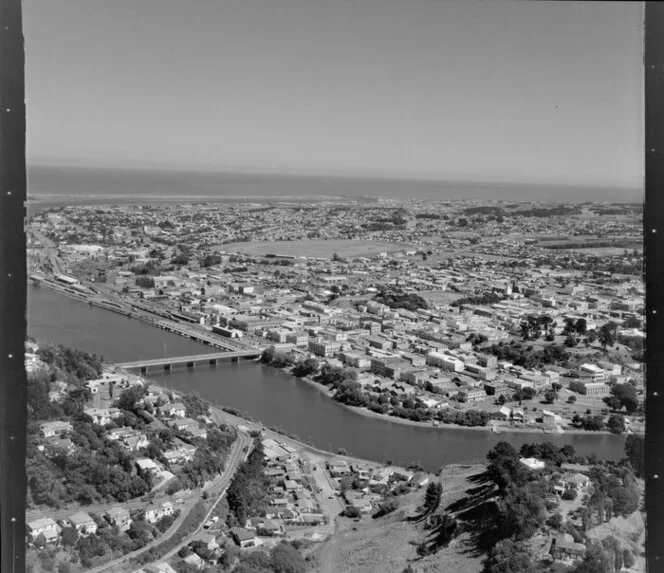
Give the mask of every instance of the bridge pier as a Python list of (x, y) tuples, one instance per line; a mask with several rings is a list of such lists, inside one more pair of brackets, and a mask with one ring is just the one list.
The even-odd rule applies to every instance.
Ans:
[(147, 374), (148, 371), (148, 367), (146, 366), (142, 366), (140, 369), (141, 374)]
[(215, 365), (216, 367), (217, 363), (217, 359), (215, 357), (214, 359), (210, 359), (209, 362), (210, 365)]
[(170, 371), (171, 369), (171, 365), (170, 363), (166, 363), (166, 365), (165, 363), (163, 367), (165, 371), (166, 370)]
[(239, 357), (237, 356), (233, 356), (232, 358), (231, 356), (231, 361), (234, 362), (239, 362)]
[(193, 362), (188, 362), (186, 366), (189, 368), (190, 368), (194, 369), (195, 367), (195, 362), (191, 361)]

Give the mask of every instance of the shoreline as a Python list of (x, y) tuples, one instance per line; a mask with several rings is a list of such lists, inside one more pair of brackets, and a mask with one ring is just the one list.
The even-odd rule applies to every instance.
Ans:
[[(527, 433), (537, 435), (561, 436), (568, 435), (593, 435), (620, 436), (604, 430), (596, 432), (577, 429), (566, 429), (563, 433), (549, 432), (542, 428), (507, 428), (501, 427), (498, 432), (492, 431), (492, 425), (482, 426), (464, 426), (456, 424), (446, 424), (441, 422), (438, 426), (434, 426), (432, 421), (424, 422), (415, 421), (370, 411), (366, 408), (346, 405), (334, 400), (332, 392), (307, 377), (301, 378), (294, 375), (290, 372), (290, 368), (281, 368), (260, 362), (262, 366), (269, 367), (308, 384), (327, 396), (341, 406), (361, 415), (408, 426), (416, 426), (440, 430), (450, 429), (480, 431), (499, 434), (504, 433)], [(139, 316), (129, 315), (116, 309), (99, 306), (98, 308), (126, 316), (156, 328), (153, 323)], [(60, 289), (52, 288), (48, 284), (47, 288), (53, 292), (88, 305), (89, 302)], [(178, 336), (185, 337), (175, 331)], [(622, 435), (630, 435), (626, 433)]]
[[(212, 403), (204, 399), (200, 399), (210, 407), (210, 416), (219, 419), (228, 419), (238, 427), (243, 426), (250, 430), (258, 430), (262, 433), (264, 438), (269, 438), (300, 449), (320, 459), (329, 460), (337, 458), (343, 458), (351, 463), (355, 462), (380, 468), (389, 467), (410, 471), (403, 466), (396, 464), (388, 464), (348, 454), (341, 454), (324, 450), (296, 439), (286, 434), (269, 428), (259, 421), (247, 419), (241, 416), (228, 412), (218, 405)], [(463, 463), (441, 464), (440, 469), (469, 468), (482, 469), (486, 467), (485, 463)], [(149, 385), (158, 388), (163, 391), (180, 397), (188, 393), (178, 390), (174, 390), (151, 381)], [(432, 472), (424, 470), (426, 474), (437, 475)]]
[[(505, 433), (523, 433), (539, 435), (563, 436), (568, 435), (617, 435), (605, 430), (594, 432), (578, 429), (566, 429), (561, 433), (553, 431), (548, 431), (543, 428), (500, 427), (499, 431), (494, 431), (491, 424), (484, 426), (464, 426), (457, 424), (446, 424), (441, 422), (436, 426), (431, 421), (423, 422), (416, 421), (371, 411), (367, 408), (343, 404), (334, 400), (338, 404), (360, 415), (408, 426), (423, 427), (438, 430), (445, 430), (449, 429), (481, 431), (498, 434)], [(273, 368), (309, 385), (315, 388), (323, 394), (333, 400), (334, 393), (308, 377), (297, 377), (286, 369), (276, 367), (261, 363), (264, 366)]]

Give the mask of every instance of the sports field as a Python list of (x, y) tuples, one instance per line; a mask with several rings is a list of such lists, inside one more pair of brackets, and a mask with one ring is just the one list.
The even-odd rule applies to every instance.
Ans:
[(351, 257), (371, 256), (383, 252), (389, 253), (414, 249), (411, 245), (363, 240), (302, 240), (300, 241), (274, 241), (239, 243), (231, 243), (220, 246), (223, 250), (230, 253), (235, 252), (260, 256), (270, 254), (291, 256), (320, 257), (331, 258), (335, 253), (343, 257)]

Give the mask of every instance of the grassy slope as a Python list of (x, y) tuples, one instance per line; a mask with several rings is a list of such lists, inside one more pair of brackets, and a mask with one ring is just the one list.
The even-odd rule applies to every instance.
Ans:
[[(338, 528), (331, 540), (314, 550), (310, 573), (400, 573), (410, 562), (416, 571), (430, 572), (439, 571), (453, 571), (461, 573), (478, 573), (481, 569), (482, 557), (468, 551), (468, 539), (464, 534), (453, 541), (449, 547), (442, 549), (434, 555), (419, 560), (416, 551), (416, 545), (428, 536), (421, 523), (405, 521), (405, 517), (416, 514), (424, 496), (424, 489), (401, 497), (401, 506), (394, 514), (375, 520), (367, 516), (358, 522), (344, 518), (337, 518)], [(465, 467), (454, 466), (445, 468), (441, 477), (444, 488), (441, 509), (464, 497), (469, 485), (466, 478), (482, 471), (480, 466)]]

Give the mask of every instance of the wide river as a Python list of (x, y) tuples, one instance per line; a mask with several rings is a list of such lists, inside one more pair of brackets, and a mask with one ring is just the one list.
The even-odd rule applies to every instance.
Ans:
[[(418, 460), (428, 471), (435, 471), (443, 464), (484, 462), (487, 451), (502, 439), (519, 448), (523, 443), (548, 440), (559, 446), (571, 443), (580, 455), (595, 455), (615, 461), (623, 456), (624, 437), (603, 434), (567, 435), (508, 433), (495, 434), (487, 431), (411, 426), (361, 415), (344, 407), (323, 394), (315, 387), (282, 372), (252, 361), (220, 364), (215, 367), (202, 366), (195, 370), (176, 369), (169, 373), (150, 375), (157, 383), (177, 390), (195, 393), (213, 403), (233, 407), (246, 413), (266, 426), (276, 426), (322, 449), (335, 451), (343, 447), (352, 455), (381, 462), (390, 459), (403, 465)], [(28, 286), (28, 332), (39, 341), (52, 341), (102, 356), (108, 363), (167, 356), (178, 356), (213, 351), (209, 347), (150, 326), (141, 322), (67, 298), (43, 288)]]

